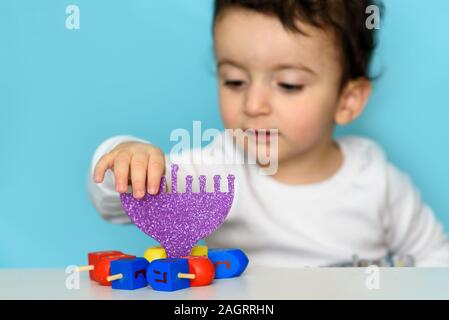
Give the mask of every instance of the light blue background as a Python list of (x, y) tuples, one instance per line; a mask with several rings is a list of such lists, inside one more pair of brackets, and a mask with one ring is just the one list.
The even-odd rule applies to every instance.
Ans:
[[(203, 128), (221, 128), (213, 68), (211, 26), (212, 0), (107, 1), (103, 0), (49, 1), (1, 0), (0, 5), (0, 201), (0, 267), (60, 267), (84, 263), (88, 251), (113, 248), (139, 254), (154, 242), (133, 226), (115, 226), (103, 221), (90, 204), (85, 189), (86, 177), (94, 149), (105, 139), (113, 135), (127, 133), (150, 139), (167, 151), (171, 146), (169, 134), (173, 128), (191, 128), (192, 120), (203, 120)], [(385, 147), (391, 160), (410, 174), (426, 199), (449, 231), (448, 166), (449, 111), (448, 104), (449, 80), (449, 2), (445, 0), (418, 1), (400, 0), (386, 0), (387, 15), (382, 25), (380, 45), (375, 61), (376, 70), (383, 72), (366, 112), (358, 122), (338, 132), (364, 135), (375, 138)], [(65, 29), (65, 9), (68, 4), (77, 4), (81, 11), (81, 30)]]

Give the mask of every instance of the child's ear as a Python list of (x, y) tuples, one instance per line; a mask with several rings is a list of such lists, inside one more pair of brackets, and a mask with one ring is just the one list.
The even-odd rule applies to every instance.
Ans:
[(348, 124), (357, 118), (362, 112), (364, 108), (368, 101), (372, 88), (371, 81), (365, 78), (359, 78), (354, 80), (350, 80), (346, 85), (343, 90), (339, 100), (338, 107), (335, 114), (335, 120), (336, 124), (343, 125)]

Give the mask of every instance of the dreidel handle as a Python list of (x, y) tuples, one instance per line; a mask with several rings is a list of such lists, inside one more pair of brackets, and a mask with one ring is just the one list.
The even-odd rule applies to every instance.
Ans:
[(123, 274), (120, 273), (120, 274), (111, 275), (106, 278), (107, 281), (110, 282), (121, 279), (123, 278)]
[(94, 270), (94, 265), (89, 265), (85, 266), (80, 266), (75, 269), (75, 272), (79, 272), (88, 271)]
[(178, 273), (178, 278), (183, 279), (195, 279), (196, 277), (196, 275), (195, 274), (185, 273)]

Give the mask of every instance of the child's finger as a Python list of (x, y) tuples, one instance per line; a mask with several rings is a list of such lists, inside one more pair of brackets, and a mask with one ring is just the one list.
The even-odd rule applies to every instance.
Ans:
[(132, 157), (131, 164), (131, 177), (133, 193), (133, 197), (140, 199), (145, 195), (145, 187), (147, 171), (148, 163), (149, 158), (147, 154), (143, 153), (137, 153)]
[(116, 182), (116, 191), (120, 193), (126, 192), (128, 188), (128, 179), (130, 163), (131, 158), (129, 154), (124, 152), (120, 152), (116, 157), (113, 165), (114, 167), (114, 171)]
[(149, 160), (147, 179), (148, 178), (147, 184), (148, 192), (151, 194), (157, 194), (159, 190), (162, 175), (163, 175), (165, 167), (165, 160), (164, 156), (161, 151), (157, 151), (152, 153)]
[(112, 154), (108, 153), (107, 153), (100, 158), (95, 167), (93, 177), (95, 182), (99, 183), (103, 181), (104, 177), (106, 171), (112, 167), (113, 162), (113, 158)]

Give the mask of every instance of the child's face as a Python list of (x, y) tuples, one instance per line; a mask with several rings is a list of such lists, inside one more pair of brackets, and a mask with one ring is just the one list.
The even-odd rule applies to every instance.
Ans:
[(321, 30), (305, 25), (299, 25), (309, 36), (286, 31), (278, 18), (242, 9), (232, 8), (227, 10), (217, 22), (215, 30), (215, 50), (217, 61), (221, 114), (226, 128), (257, 129), (278, 129), (279, 161), (287, 160), (304, 153), (331, 140), (340, 98), (340, 81), (342, 73), (341, 58), (333, 37)]

